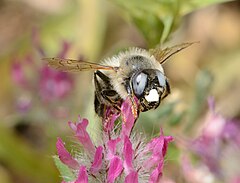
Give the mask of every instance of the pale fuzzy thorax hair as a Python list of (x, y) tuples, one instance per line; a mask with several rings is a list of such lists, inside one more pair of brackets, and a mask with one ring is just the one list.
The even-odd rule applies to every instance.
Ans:
[(124, 99), (126, 98), (128, 94), (127, 93), (125, 87), (123, 83), (125, 78), (129, 77), (129, 73), (130, 73), (135, 69), (133, 68), (124, 66), (126, 61), (130, 58), (134, 56), (141, 56), (147, 59), (147, 63), (145, 60), (145, 64), (141, 64), (141, 69), (156, 69), (160, 71), (164, 74), (164, 71), (161, 65), (156, 59), (153, 55), (150, 54), (147, 50), (140, 48), (133, 47), (133, 48), (128, 49), (127, 51), (123, 51), (118, 54), (104, 60), (102, 62), (103, 65), (107, 65), (115, 67), (119, 67), (118, 71), (104, 71), (104, 73), (110, 77), (111, 83), (118, 94)]
[(107, 65), (117, 67), (119, 67), (121, 62), (125, 60), (123, 59), (130, 58), (131, 56), (135, 56), (137, 55), (150, 59), (151, 61), (150, 63), (153, 69), (157, 69), (164, 73), (163, 69), (160, 63), (156, 60), (154, 56), (150, 54), (147, 50), (141, 48), (133, 47), (131, 48), (127, 49), (129, 50), (119, 52), (118, 54), (113, 56), (109, 58), (104, 59), (102, 62), (103, 65)]

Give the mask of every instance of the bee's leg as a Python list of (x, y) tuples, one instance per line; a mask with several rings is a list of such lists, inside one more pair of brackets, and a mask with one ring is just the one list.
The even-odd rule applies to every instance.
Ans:
[(166, 80), (166, 91), (165, 91), (163, 96), (162, 99), (163, 99), (168, 96), (171, 92), (170, 86), (168, 80)]
[(105, 99), (110, 103), (111, 103), (112, 106), (119, 111), (120, 111), (120, 108), (122, 100), (118, 93), (114, 90), (110, 89), (105, 89), (107, 90), (103, 90), (101, 93), (104, 99)]

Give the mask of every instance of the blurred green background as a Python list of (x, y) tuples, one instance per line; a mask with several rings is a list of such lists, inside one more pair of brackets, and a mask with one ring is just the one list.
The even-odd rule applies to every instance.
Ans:
[[(92, 75), (91, 71), (70, 75), (74, 82), (66, 96), (46, 101), (41, 96), (41, 74), (40, 69), (45, 63), (40, 59), (44, 56), (51, 57), (57, 56), (66, 41), (70, 47), (64, 57), (77, 59), (81, 58), (88, 61), (97, 62), (116, 53), (120, 50), (134, 46), (142, 47), (147, 49), (159, 46), (163, 47), (170, 46), (184, 42), (201, 41), (196, 44), (172, 57), (164, 66), (166, 74), (170, 81), (172, 92), (157, 110), (142, 113), (136, 127), (150, 136), (159, 132), (159, 126), (163, 127), (165, 134), (175, 136), (193, 137), (208, 110), (206, 100), (207, 96), (215, 96), (217, 111), (229, 118), (240, 119), (240, 71), (240, 1), (203, 0), (129, 0), (41, 0), (0, 0), (0, 71), (1, 75), (0, 94), (0, 183), (10, 183), (14, 182), (23, 183), (53, 183), (61, 180), (52, 158), (56, 152), (55, 147), (56, 139), (59, 135), (66, 141), (72, 141), (72, 134), (67, 124), (69, 120), (76, 121), (78, 114), (89, 119), (91, 123), (89, 130), (92, 136), (97, 136), (95, 132), (100, 121), (94, 113)], [(165, 169), (166, 174), (174, 180), (182, 174), (178, 167), (178, 158), (179, 150), (174, 146), (170, 147), (168, 165)], [(15, 61), (20, 64), (31, 87), (20, 85), (13, 78)], [(43, 48), (45, 54), (40, 55)], [(27, 62), (30, 57), (31, 63)]]

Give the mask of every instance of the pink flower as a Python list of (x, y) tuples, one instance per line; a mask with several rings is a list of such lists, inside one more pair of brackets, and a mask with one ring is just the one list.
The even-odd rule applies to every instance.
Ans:
[[(134, 114), (133, 109), (134, 111), (133, 107), (134, 107), (132, 103), (132, 102), (129, 97), (122, 103), (121, 110), (123, 120), (122, 125), (122, 130), (121, 134), (123, 139), (126, 136), (124, 135), (129, 136), (132, 130), (136, 119), (135, 118), (133, 112)], [(136, 106), (138, 106), (138, 101), (136, 97), (135, 96), (134, 101)]]
[[(18, 58), (14, 60), (12, 67), (11, 73), (13, 81), (21, 88), (23, 94), (25, 90), (25, 92), (33, 96), (29, 98), (36, 98), (36, 94), (38, 95), (43, 103), (48, 103), (52, 101), (66, 98), (72, 90), (74, 86), (74, 81), (72, 76), (68, 73), (66, 73), (49, 68), (41, 59), (47, 56), (43, 48), (40, 44), (40, 37), (38, 31), (34, 28), (32, 35), (32, 42), (34, 50), (22, 58)], [(65, 41), (62, 42), (62, 47), (59, 53), (57, 54), (59, 58), (65, 57), (71, 45)], [(38, 54), (34, 53), (37, 52)]]
[(79, 170), (79, 172), (77, 180), (76, 179), (75, 183), (88, 183), (88, 178), (87, 171), (85, 166), (81, 166)]
[(149, 182), (154, 183), (154, 182), (158, 182), (162, 175), (163, 165), (165, 155), (166, 155), (168, 143), (172, 141), (174, 139), (170, 136), (164, 136), (162, 131), (161, 129), (161, 133), (159, 137), (153, 139), (147, 144), (143, 153), (144, 154), (148, 153), (150, 155), (149, 157), (144, 163), (145, 168), (149, 169), (154, 168), (154, 171), (151, 173)]
[(107, 176), (107, 182), (109, 183), (113, 183), (115, 180), (121, 173), (123, 169), (122, 160), (117, 156), (114, 157), (110, 160), (108, 173)]
[(234, 178), (229, 182), (232, 183), (240, 183), (240, 176), (238, 174), (238, 176)]
[(102, 167), (103, 150), (103, 149), (102, 145), (101, 147), (100, 145), (96, 150), (93, 162), (91, 166), (90, 171), (92, 174), (95, 174), (99, 172), (99, 171)]
[(25, 87), (27, 86), (27, 82), (25, 77), (24, 75), (23, 68), (22, 64), (18, 61), (14, 61), (12, 67), (12, 78), (14, 82), (21, 86)]
[[(198, 161), (199, 167), (204, 167), (208, 169), (208, 174), (211, 174), (211, 176), (222, 181), (229, 181), (230, 179), (225, 175), (229, 174), (234, 175), (239, 175), (240, 171), (227, 166), (235, 163), (239, 161), (240, 147), (240, 127), (237, 121), (231, 120), (225, 118), (221, 115), (215, 112), (214, 103), (213, 99), (211, 97), (209, 100), (209, 106), (210, 110), (203, 124), (204, 124), (203, 130), (200, 133), (196, 138), (190, 141), (187, 146), (188, 150), (199, 157), (201, 161)], [(189, 169), (196, 169), (195, 171), (187, 171), (192, 173), (191, 175), (197, 183), (197, 173), (204, 171), (199, 169), (199, 171), (191, 165), (189, 160), (187, 160), (191, 158), (184, 157), (183, 162), (183, 170), (186, 172), (183, 174), (187, 175), (186, 170)], [(198, 182), (203, 182), (203, 180), (199, 178)]]
[(181, 158), (182, 168), (182, 169), (186, 182), (195, 183), (203, 183), (214, 182), (214, 177), (206, 167), (206, 166), (199, 164), (197, 166), (193, 166), (191, 163), (190, 159), (186, 154)]
[(132, 144), (129, 138), (127, 137), (129, 136), (125, 136), (124, 143), (123, 151), (124, 161), (124, 169), (126, 174), (128, 174), (134, 171), (133, 164), (133, 160), (134, 152), (132, 148)]
[(111, 140), (108, 141), (107, 144), (108, 149), (106, 150), (108, 151), (107, 155), (107, 159), (109, 159), (109, 160), (113, 158), (116, 152), (116, 147), (119, 142), (121, 142), (121, 138), (118, 137), (118, 138)]
[(162, 175), (163, 165), (163, 159), (160, 159), (159, 163), (158, 161), (158, 166), (154, 169), (150, 176), (149, 181), (149, 183), (158, 183)]
[(71, 168), (73, 169), (77, 169), (79, 166), (77, 160), (75, 160), (65, 148), (64, 145), (63, 140), (62, 142), (61, 138), (58, 138), (56, 146), (60, 160), (65, 164)]
[(124, 183), (138, 183), (138, 173), (136, 171), (132, 171), (134, 172), (129, 173), (126, 177), (124, 181)]
[(69, 126), (75, 131), (75, 135), (79, 141), (88, 152), (93, 153), (95, 150), (95, 148), (87, 131), (86, 130), (88, 124), (88, 120), (86, 119), (81, 120), (80, 116), (79, 118), (79, 122), (77, 123), (75, 123), (69, 122)]
[[(159, 137), (154, 138), (150, 142), (146, 143), (144, 139), (136, 132), (133, 135), (132, 129), (136, 120), (133, 115), (131, 106), (132, 104), (128, 98), (122, 105), (122, 115), (125, 115), (125, 120), (122, 124), (122, 129), (117, 130), (113, 125), (113, 127), (104, 129), (101, 137), (100, 145), (96, 148), (91, 139), (87, 131), (88, 122), (87, 119), (83, 119), (79, 118), (79, 122), (75, 123), (69, 122), (69, 125), (74, 132), (76, 137), (85, 150), (77, 153), (74, 156), (70, 155), (64, 147), (59, 139), (57, 145), (59, 159), (76, 173), (76, 168), (84, 166), (86, 171), (85, 170), (84, 176), (88, 178), (87, 181), (94, 182), (106, 182), (111, 183), (115, 182), (136, 183), (141, 182), (158, 183), (161, 178), (164, 164), (164, 160), (167, 150), (168, 143), (174, 139), (170, 136), (164, 136), (162, 130)], [(111, 118), (107, 119), (114, 124), (117, 114), (112, 113), (113, 122)], [(79, 174), (76, 174), (76, 179), (74, 183), (76, 183), (79, 178)], [(103, 120), (103, 125), (105, 125), (106, 120)], [(75, 165), (77, 161), (78, 165)]]
[(57, 99), (61, 99), (67, 96), (71, 91), (73, 87), (73, 80), (71, 76), (67, 73), (65, 72), (61, 72), (48, 67), (49, 66), (43, 66), (40, 70), (39, 75), (39, 81), (38, 85), (39, 89), (39, 94), (43, 101), (51, 101)]

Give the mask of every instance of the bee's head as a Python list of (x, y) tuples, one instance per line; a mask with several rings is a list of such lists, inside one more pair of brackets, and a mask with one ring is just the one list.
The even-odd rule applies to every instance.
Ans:
[(131, 87), (135, 96), (137, 97), (140, 103), (140, 111), (143, 111), (142, 112), (157, 108), (159, 105), (162, 99), (170, 92), (169, 87), (167, 80), (165, 76), (161, 71), (154, 69), (144, 69), (133, 74), (131, 78)]

